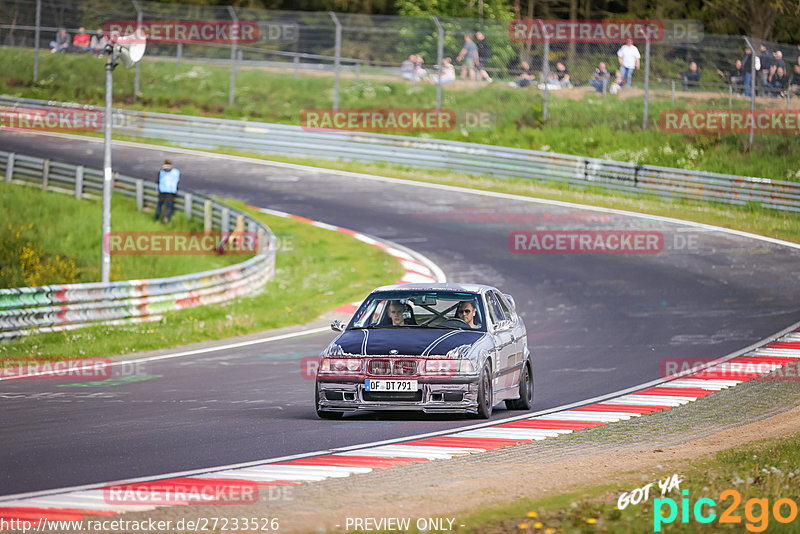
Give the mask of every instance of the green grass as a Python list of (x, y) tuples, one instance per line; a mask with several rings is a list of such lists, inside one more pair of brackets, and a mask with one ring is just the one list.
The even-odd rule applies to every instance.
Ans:
[(397, 282), (404, 272), (397, 261), (377, 248), (360, 242), (345, 234), (318, 228), (298, 221), (265, 215), (245, 208), (241, 202), (225, 201), (229, 205), (249, 213), (255, 218), (267, 224), (279, 238), (283, 248), (277, 256), (275, 276), (259, 294), (222, 304), (166, 313), (161, 321), (128, 326), (94, 326), (74, 331), (32, 335), (10, 343), (0, 344), (0, 357), (25, 356), (43, 360), (55, 360), (132, 353), (236, 336), (307, 322), (340, 305), (361, 299), (376, 286)]
[[(79, 200), (70, 195), (2, 182), (0, 186), (0, 211), (5, 221), (0, 229), (0, 242), (3, 252), (3, 259), (0, 265), (0, 287), (25, 287), (64, 283), (95, 282), (101, 280), (101, 241), (102, 203), (98, 200)], [(111, 255), (111, 280), (164, 277), (203, 271), (245, 261), (248, 255)], [(115, 194), (112, 198), (112, 232), (126, 232), (203, 231), (203, 222), (199, 216), (187, 221), (182, 212), (176, 212), (168, 226), (154, 222), (152, 212), (137, 212), (134, 200)]]
[[(777, 523), (772, 514), (775, 502), (786, 497), (797, 504), (800, 500), (800, 486), (797, 482), (800, 472), (800, 433), (783, 438), (766, 440), (722, 451), (710, 458), (697, 460), (678, 466), (665, 465), (661, 472), (665, 479), (677, 473), (681, 479), (680, 490), (688, 490), (689, 520), (682, 524), (681, 509), (683, 495), (676, 489), (663, 497), (675, 499), (677, 514), (672, 523), (661, 524), (661, 532), (750, 532), (749, 523), (756, 533), (762, 525), (770, 532), (800, 532), (800, 515), (789, 525)], [(536, 499), (519, 499), (498, 507), (486, 507), (458, 520), (465, 528), (456, 527), (456, 532), (464, 534), (537, 534), (562, 532), (573, 533), (607, 532), (636, 534), (654, 531), (654, 505), (661, 496), (656, 477), (644, 479), (640, 473), (629, 473), (621, 477), (618, 483), (574, 488), (567, 493)], [(714, 522), (704, 525), (695, 520), (691, 510), (699, 498), (709, 498), (716, 502)], [(649, 499), (638, 504), (628, 504), (621, 510), (616, 506), (623, 492), (629, 493), (651, 482)], [(740, 524), (720, 523), (719, 519), (725, 510), (733, 507), (732, 497), (719, 498), (724, 490), (737, 490), (742, 501), (730, 512), (741, 519)], [(749, 499), (766, 499), (770, 510), (763, 516), (760, 507)], [(789, 505), (783, 505), (781, 514), (789, 516)], [(663, 504), (658, 509), (669, 513), (669, 504)], [(708, 515), (710, 506), (704, 505), (701, 513)], [(752, 512), (750, 518), (746, 514), (747, 508)]]
[[(681, 103), (671, 104), (665, 95), (652, 95), (647, 129), (642, 129), (643, 98), (598, 98), (591, 92), (581, 99), (566, 98), (554, 91), (549, 103), (549, 119), (542, 120), (542, 97), (536, 89), (515, 90), (498, 83), (478, 90), (445, 88), (443, 107), (458, 110), (488, 110), (494, 112), (496, 123), (492, 128), (457, 128), (451, 132), (423, 134), (439, 138), (573, 154), (626, 161), (776, 179), (800, 180), (794, 159), (775, 156), (800, 152), (800, 136), (793, 134), (758, 134), (752, 150), (746, 150), (747, 134), (694, 134), (662, 133), (657, 125), (662, 110), (686, 107), (717, 109), (728, 108), (727, 95), (699, 100), (697, 95), (685, 97)], [(133, 72), (120, 68), (115, 71), (114, 104), (133, 109), (299, 124), (302, 109), (332, 106), (333, 79), (329, 76), (303, 76), (299, 82), (290, 74), (244, 68), (237, 76), (236, 103), (228, 108), (229, 69), (222, 65), (182, 63), (179, 70), (173, 62), (149, 60), (141, 64), (142, 94), (135, 104), (132, 96)], [(13, 96), (103, 105), (103, 60), (85, 55), (41, 55), (40, 81), (34, 84), (30, 79), (32, 56), (31, 50), (8, 48), (0, 50), (1, 92)], [(435, 87), (428, 84), (411, 89), (405, 82), (366, 78), (358, 83), (343, 77), (339, 108), (434, 107)], [(782, 107), (782, 101), (764, 99), (758, 106)], [(736, 99), (734, 107), (746, 107), (748, 102)]]

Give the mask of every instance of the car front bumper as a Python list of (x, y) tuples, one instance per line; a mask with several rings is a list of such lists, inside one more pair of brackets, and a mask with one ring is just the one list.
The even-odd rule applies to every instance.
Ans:
[(319, 399), (318, 408), (322, 410), (337, 411), (374, 410), (379, 411), (386, 410), (419, 411), (430, 413), (477, 413), (478, 401), (478, 377), (469, 379), (443, 382), (423, 381), (419, 379), (417, 392), (399, 393), (382, 393), (366, 391), (364, 381), (318, 381), (316, 385)]

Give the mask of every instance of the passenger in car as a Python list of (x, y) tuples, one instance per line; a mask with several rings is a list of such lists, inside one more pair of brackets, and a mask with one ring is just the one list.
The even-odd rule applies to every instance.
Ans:
[(391, 325), (393, 326), (416, 325), (417, 324), (413, 317), (413, 314), (410, 309), (407, 309), (408, 306), (397, 300), (393, 300), (388, 303), (387, 309), (388, 308), (387, 314), (391, 321)]
[(481, 325), (475, 323), (476, 313), (477, 311), (473, 301), (461, 301), (458, 305), (456, 313), (456, 318), (462, 319), (464, 321), (472, 328), (477, 328)]

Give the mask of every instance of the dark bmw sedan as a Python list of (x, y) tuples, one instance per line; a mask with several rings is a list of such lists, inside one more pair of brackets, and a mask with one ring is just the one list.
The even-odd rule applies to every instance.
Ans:
[(513, 298), (489, 285), (449, 284), (401, 284), (376, 288), (363, 302), (347, 325), (335, 320), (331, 328), (342, 333), (326, 348), (320, 359), (317, 371), (315, 397), (317, 414), (322, 418), (339, 418), (346, 412), (358, 410), (420, 410), (426, 412), (474, 414), (482, 418), (490, 418), (494, 404), (504, 401), (509, 409), (530, 410), (533, 397), (533, 380), (531, 356), (527, 346), (526, 328), (516, 312)]

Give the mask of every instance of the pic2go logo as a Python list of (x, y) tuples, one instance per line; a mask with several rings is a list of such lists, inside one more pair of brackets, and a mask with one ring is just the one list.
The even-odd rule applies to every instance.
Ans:
[[(751, 498), (744, 504), (745, 526), (749, 532), (764, 532), (769, 525), (770, 511), (777, 522), (787, 524), (795, 520), (798, 514), (798, 506), (794, 500), (787, 498), (782, 498), (775, 501), (771, 509), (767, 498)], [(681, 523), (689, 523), (691, 511), (695, 521), (704, 524), (713, 523), (717, 518), (717, 514), (710, 509), (717, 507), (717, 502), (709, 498), (698, 499), (692, 506), (688, 497), (689, 491), (684, 488), (680, 506)], [(672, 524), (677, 518), (679, 508), (678, 504), (674, 499), (667, 497), (654, 499), (653, 518), (653, 524), (654, 532), (661, 532), (663, 524)], [(738, 490), (729, 489), (721, 492), (719, 498), (720, 504), (729, 498), (733, 499), (731, 503), (719, 517), (719, 523), (741, 524), (743, 518), (735, 512), (743, 500)], [(704, 516), (704, 506), (706, 506), (707, 514)]]

